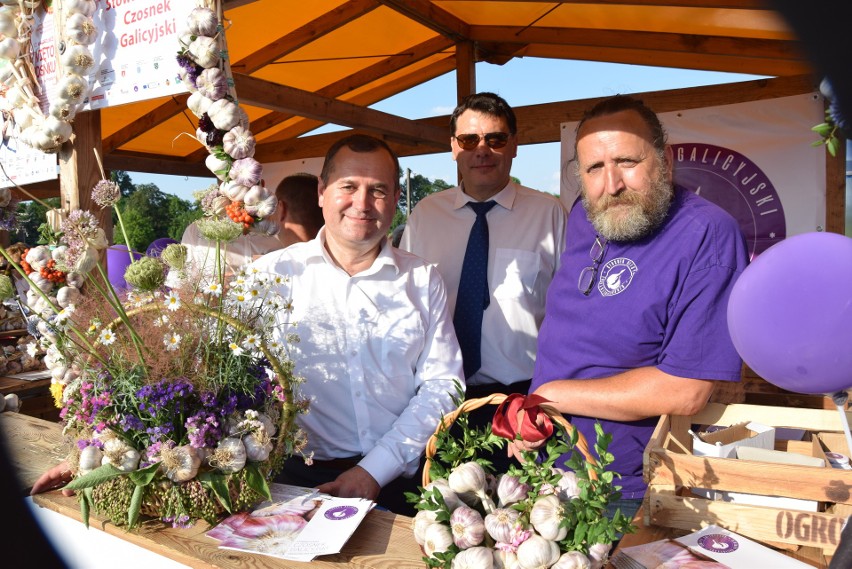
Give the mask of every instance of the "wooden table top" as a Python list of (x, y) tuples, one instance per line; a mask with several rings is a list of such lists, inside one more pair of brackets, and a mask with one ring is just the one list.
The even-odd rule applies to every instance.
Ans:
[[(282, 568), (305, 569), (305, 563), (293, 562), (265, 556), (218, 548), (215, 541), (203, 535), (210, 527), (202, 521), (188, 529), (175, 529), (156, 522), (145, 523), (137, 530), (131, 533), (95, 515), (90, 518), (91, 526), (191, 567), (203, 569), (251, 569)], [(421, 550), (414, 539), (410, 517), (396, 515), (389, 512), (373, 510), (367, 516), (339, 554), (319, 557), (311, 562), (311, 567), (328, 568), (355, 567), (366, 569), (403, 569), (424, 567)], [(60, 461), (64, 455), (60, 424), (16, 413), (0, 413), (0, 431), (4, 436), (10, 452), (10, 458), (19, 475), (22, 495), (28, 494), (33, 482), (46, 470)], [(75, 497), (65, 497), (57, 490), (32, 497), (35, 504), (81, 521), (78, 503)]]

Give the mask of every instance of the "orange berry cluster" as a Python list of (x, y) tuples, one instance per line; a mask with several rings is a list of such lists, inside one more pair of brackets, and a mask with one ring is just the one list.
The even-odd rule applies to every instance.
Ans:
[(42, 277), (54, 283), (64, 283), (66, 279), (66, 273), (59, 270), (55, 269), (56, 261), (52, 259), (47, 262), (46, 266), (39, 270)]
[(26, 260), (26, 256), (30, 249), (28, 248), (23, 250), (20, 261), (21, 267), (27, 275), (33, 272), (32, 268)]
[(230, 219), (236, 223), (241, 223), (243, 226), (243, 232), (247, 234), (251, 226), (256, 220), (243, 207), (243, 203), (239, 201), (233, 201), (225, 207), (226, 211)]

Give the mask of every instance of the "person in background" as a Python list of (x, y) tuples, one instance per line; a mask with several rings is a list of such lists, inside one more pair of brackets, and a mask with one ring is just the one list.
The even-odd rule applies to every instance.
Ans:
[[(418, 203), (407, 220), (400, 247), (436, 264), (447, 285), (450, 309), (462, 350), (468, 398), (482, 398), (494, 393), (527, 393), (535, 360), (536, 340), (544, 312), (546, 291), (557, 269), (564, 242), (566, 213), (556, 197), (523, 186), (511, 180), (510, 171), (518, 146), (516, 117), (508, 103), (496, 94), (484, 92), (467, 96), (455, 109), (450, 120), (452, 152), (461, 176), (461, 185), (427, 196)], [(485, 406), (469, 414), (470, 425), (477, 426), (490, 424), (495, 408)], [(478, 264), (481, 281), (470, 280)], [(482, 228), (486, 237), (484, 245), (476, 236)]]
[(578, 124), (575, 148), (576, 171), (582, 192), (569, 213), (566, 249), (559, 269), (549, 289), (544, 320), (540, 331), (532, 391), (548, 400), (577, 427), (594, 447), (596, 421), (613, 437), (609, 450), (616, 460), (609, 468), (621, 475), (622, 499), (611, 504), (630, 519), (637, 512), (646, 489), (642, 476), (643, 452), (661, 414), (691, 415), (703, 409), (713, 389), (713, 380), (739, 381), (742, 364), (727, 330), (726, 308), (731, 289), (748, 262), (746, 243), (736, 221), (726, 211), (672, 182), (672, 153), (657, 115), (636, 98), (617, 95), (595, 105)]
[(319, 200), (326, 223), (315, 239), (264, 255), (250, 266), (252, 273), (287, 277), (276, 289), (285, 298), (292, 299), (292, 310), (279, 313), (276, 329), (282, 337), (294, 332), (300, 340), (290, 345), (296, 374), (305, 378), (300, 392), (310, 400), (310, 411), (296, 419), (307, 434), (307, 452), (313, 460), (296, 457), (287, 460), (278, 482), (315, 487), (334, 496), (368, 498), (397, 513), (414, 514), (412, 506), (405, 501), (404, 491), (416, 492), (418, 480), (412, 478), (419, 466), (427, 442), (442, 416), (454, 409), (452, 398), (458, 386), (463, 388), (461, 356), (449, 314), (446, 288), (436, 268), (418, 257), (393, 247), (387, 237), (400, 194), (398, 159), (383, 141), (364, 135), (353, 135), (336, 142), (326, 155), (319, 185)]
[[(225, 268), (228, 273), (232, 273), (245, 264), (266, 253), (289, 246), (295, 243), (309, 240), (315, 237), (323, 223), (321, 208), (317, 204), (317, 177), (307, 173), (297, 173), (284, 178), (276, 188), (276, 196), (278, 200), (278, 209), (274, 212), (280, 228), (276, 236), (251, 234), (240, 236), (236, 240), (222, 245), (225, 250)], [(180, 242), (187, 247), (187, 261), (197, 270), (204, 272), (215, 265), (216, 244), (207, 240), (199, 234), (196, 223), (192, 223), (186, 228)]]

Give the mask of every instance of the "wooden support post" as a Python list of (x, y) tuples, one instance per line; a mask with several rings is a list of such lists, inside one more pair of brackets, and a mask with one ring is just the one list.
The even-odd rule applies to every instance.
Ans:
[(73, 123), (74, 133), (69, 141), (63, 144), (59, 154), (60, 176), (59, 174), (61, 206), (66, 212), (76, 209), (89, 210), (98, 220), (100, 227), (104, 229), (108, 240), (112, 242), (112, 209), (103, 210), (91, 200), (91, 190), (101, 177), (94, 152), (94, 148), (101, 152), (101, 116), (99, 110), (78, 113)]
[(835, 157), (826, 151), (826, 222), (825, 231), (846, 235), (845, 223), (846, 215), (846, 180), (845, 167), (846, 163), (845, 140), (841, 138), (841, 143)]
[[(475, 69), (476, 57), (476, 49), (474, 41), (461, 41), (456, 44), (456, 65), (457, 87), (457, 103), (461, 102), (463, 98), (476, 92), (476, 73)], [(458, 184), (460, 185), (462, 180), (461, 175), (458, 171), (457, 174)]]

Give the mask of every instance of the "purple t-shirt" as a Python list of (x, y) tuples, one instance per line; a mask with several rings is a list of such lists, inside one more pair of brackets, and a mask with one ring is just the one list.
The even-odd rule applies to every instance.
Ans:
[[(637, 367), (652, 366), (678, 377), (714, 380), (739, 381), (742, 363), (729, 337), (726, 314), (727, 303), (733, 284), (748, 262), (747, 246), (735, 220), (721, 208), (681, 188), (676, 188), (673, 204), (664, 223), (654, 235), (635, 242), (608, 242), (588, 297), (578, 290), (578, 279), (583, 268), (593, 265), (590, 251), (597, 235), (578, 200), (569, 214), (565, 248), (559, 268), (548, 290), (545, 315), (539, 335), (537, 356), (531, 390), (555, 379), (583, 379), (607, 377)], [(626, 422), (599, 420), (605, 431), (614, 437), (608, 450), (616, 457), (610, 469), (623, 475), (615, 484), (622, 486), (622, 498), (641, 498), (647, 488), (642, 479), (642, 454), (658, 421), (658, 416), (638, 421)], [(576, 415), (568, 418), (594, 447), (596, 418)]]

